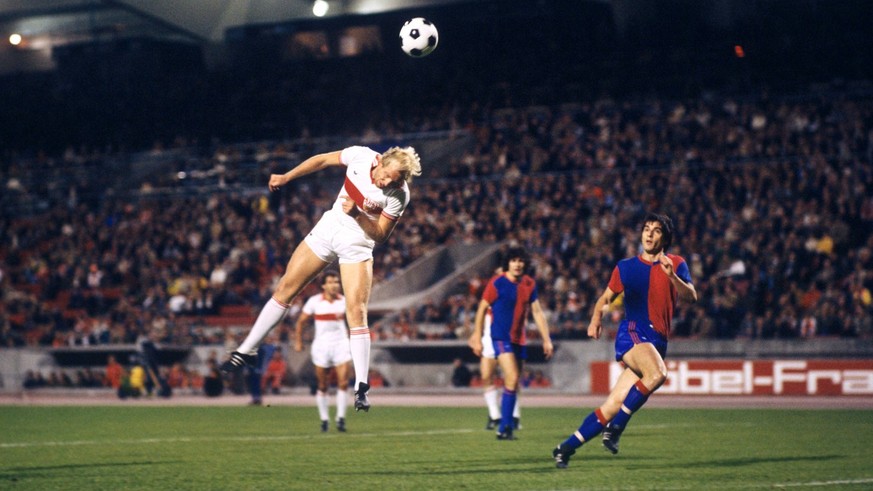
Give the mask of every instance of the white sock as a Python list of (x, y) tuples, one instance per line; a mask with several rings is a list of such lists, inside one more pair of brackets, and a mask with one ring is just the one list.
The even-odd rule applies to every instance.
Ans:
[(341, 389), (337, 389), (336, 399), (337, 411), (337, 419), (341, 418), (345, 418), (346, 414), (346, 410), (348, 403), (348, 394), (346, 390)]
[(244, 354), (256, 354), (258, 346), (268, 334), (282, 319), (285, 315), (289, 306), (272, 297), (264, 306), (248, 335), (236, 350)]
[(319, 390), (316, 393), (316, 403), (319, 413), (320, 418), (323, 422), (329, 420), (328, 397), (327, 393)]
[(355, 382), (355, 391), (361, 382), (368, 383), (369, 364), (371, 340), (368, 326), (350, 327), (350, 348), (353, 362), (356, 381)]
[(517, 391), (516, 400), (516, 401), (513, 412), (513, 417), (516, 418), (521, 418), (520, 399), (518, 396), (518, 392)]
[(491, 419), (501, 419), (501, 413), (500, 408), (498, 402), (498, 393), (497, 389), (493, 386), (487, 386), (484, 391), (484, 396), (488, 410), (490, 420)]

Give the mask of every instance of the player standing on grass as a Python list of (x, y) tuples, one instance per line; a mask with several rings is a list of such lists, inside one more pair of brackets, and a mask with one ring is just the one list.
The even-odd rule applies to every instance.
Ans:
[(344, 320), (346, 307), (345, 298), (341, 295), (339, 273), (329, 269), (322, 277), (322, 293), (310, 297), (304, 305), (296, 323), (294, 348), (298, 353), (303, 350), (302, 331), (312, 318), (314, 319), (315, 333), (311, 348), (311, 359), (315, 368), (317, 381), (316, 402), (321, 422), (321, 431), (327, 432), (329, 423), (328, 379), (330, 367), (336, 367), (337, 381), (336, 410), (336, 427), (339, 432), (346, 432), (345, 419), (347, 403), (348, 373), (349, 363), (352, 359)]
[(553, 349), (548, 324), (538, 300), (535, 279), (524, 274), (525, 268), (529, 261), (526, 251), (522, 248), (514, 247), (508, 249), (503, 266), (503, 273), (492, 278), (486, 286), (475, 317), (474, 331), (468, 343), (478, 357), (483, 355), (482, 339), (486, 312), (490, 308), (492, 312), (491, 335), (494, 352), (504, 377), (504, 388), (501, 400), (501, 417), (496, 438), (502, 440), (514, 440), (512, 417), (516, 402), (522, 362), (527, 358), (525, 329), (529, 311), (532, 315), (543, 340), (543, 349), (547, 359), (553, 355)]
[(350, 345), (356, 378), (355, 393), (355, 410), (369, 411), (370, 404), (367, 397), (370, 347), (371, 342), (367, 318), (367, 310), (372, 283), (374, 246), (387, 240), (410, 201), (409, 181), (422, 173), (420, 159), (412, 147), (394, 147), (381, 154), (367, 147), (354, 146), (338, 151), (316, 155), (305, 160), (287, 173), (270, 175), (269, 190), (274, 191), (296, 179), (329, 167), (346, 166), (345, 181), (331, 209), (325, 212), (313, 229), (294, 251), (272, 297), (263, 308), (247, 337), (220, 367), (226, 373), (235, 372), (255, 362), (257, 346), (284, 317), (292, 300), (327, 266), (338, 259), (347, 305), (346, 316), (350, 331)]
[[(486, 312), (484, 322), (482, 340), (482, 353), (480, 357), (480, 372), (483, 390), (483, 394), (488, 412), (488, 419), (485, 428), (487, 430), (494, 430), (500, 424), (501, 414), (499, 399), (499, 391), (495, 384), (497, 364), (491, 334), (492, 313), (490, 307)], [(516, 393), (516, 403), (513, 410), (513, 429), (520, 429), (520, 405), (518, 395)]]
[(614, 269), (607, 287), (596, 303), (588, 329), (588, 336), (597, 339), (601, 336), (603, 310), (620, 294), (624, 292), (625, 318), (619, 326), (615, 342), (615, 357), (625, 368), (603, 405), (587, 416), (577, 430), (552, 451), (558, 468), (566, 468), (570, 458), (580, 446), (603, 432), (603, 445), (614, 454), (618, 452), (619, 439), (633, 413), (641, 408), (651, 394), (666, 381), (666, 367), (664, 361), (676, 297), (696, 302), (697, 296), (686, 261), (678, 255), (667, 254), (665, 250), (671, 245), (673, 237), (672, 221), (668, 216), (650, 213), (644, 219), (641, 235), (642, 254), (620, 261)]

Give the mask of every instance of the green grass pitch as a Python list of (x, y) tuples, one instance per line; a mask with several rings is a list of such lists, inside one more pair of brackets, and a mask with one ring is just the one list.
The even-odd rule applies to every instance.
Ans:
[(484, 427), (485, 409), (455, 408), (374, 407), (369, 414), (348, 412), (348, 433), (320, 432), (315, 407), (124, 407), (0, 407), (0, 490), (129, 490), (309, 489), (452, 490), (687, 489), (873, 489), (873, 410), (706, 410), (646, 408), (636, 415), (623, 437), (620, 455), (611, 456), (595, 440), (576, 453), (567, 470), (555, 469), (550, 450), (576, 428), (589, 409), (525, 408), (518, 441), (497, 441)]

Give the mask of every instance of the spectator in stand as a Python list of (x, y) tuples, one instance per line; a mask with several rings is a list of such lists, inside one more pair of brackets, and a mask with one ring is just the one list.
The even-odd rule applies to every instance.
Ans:
[(104, 375), (103, 385), (115, 389), (116, 391), (120, 388), (122, 376), (124, 375), (124, 367), (119, 363), (117, 361), (114, 355), (110, 354), (107, 358), (107, 362)]
[(460, 357), (453, 360), (453, 370), (451, 380), (452, 386), (457, 387), (469, 387), (472, 377), (472, 373)]
[(269, 387), (272, 394), (278, 395), (287, 372), (287, 364), (281, 351), (279, 350), (275, 350), (264, 374), (263, 385), (265, 388)]
[(550, 388), (552, 385), (551, 381), (547, 378), (542, 370), (535, 370), (529, 385), (532, 388)]

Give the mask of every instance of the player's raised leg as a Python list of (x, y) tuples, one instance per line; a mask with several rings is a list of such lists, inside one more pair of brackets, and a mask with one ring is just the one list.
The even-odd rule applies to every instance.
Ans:
[(258, 346), (275, 326), (280, 322), (287, 312), (290, 303), (328, 264), (315, 255), (305, 242), (301, 242), (293, 253), (272, 297), (262, 309), (247, 337), (240, 345), (220, 367), (223, 372), (230, 373), (237, 372), (247, 365), (254, 365), (257, 359), (256, 355)]
[(625, 369), (620, 376), (603, 405), (586, 417), (575, 432), (553, 450), (553, 457), (558, 468), (566, 468), (570, 458), (576, 451), (580, 447), (591, 440), (603, 431), (605, 427), (619, 411), (624, 398), (633, 384), (639, 382), (637, 375), (630, 369)]
[(619, 439), (633, 414), (641, 408), (647, 401), (651, 393), (661, 386), (666, 381), (666, 366), (660, 354), (652, 343), (641, 343), (635, 345), (622, 358), (628, 367), (628, 371), (632, 370), (640, 375), (638, 380), (627, 386), (626, 393), (619, 405), (620, 409), (610, 422), (604, 433), (603, 444), (608, 450), (614, 454), (618, 452)]

